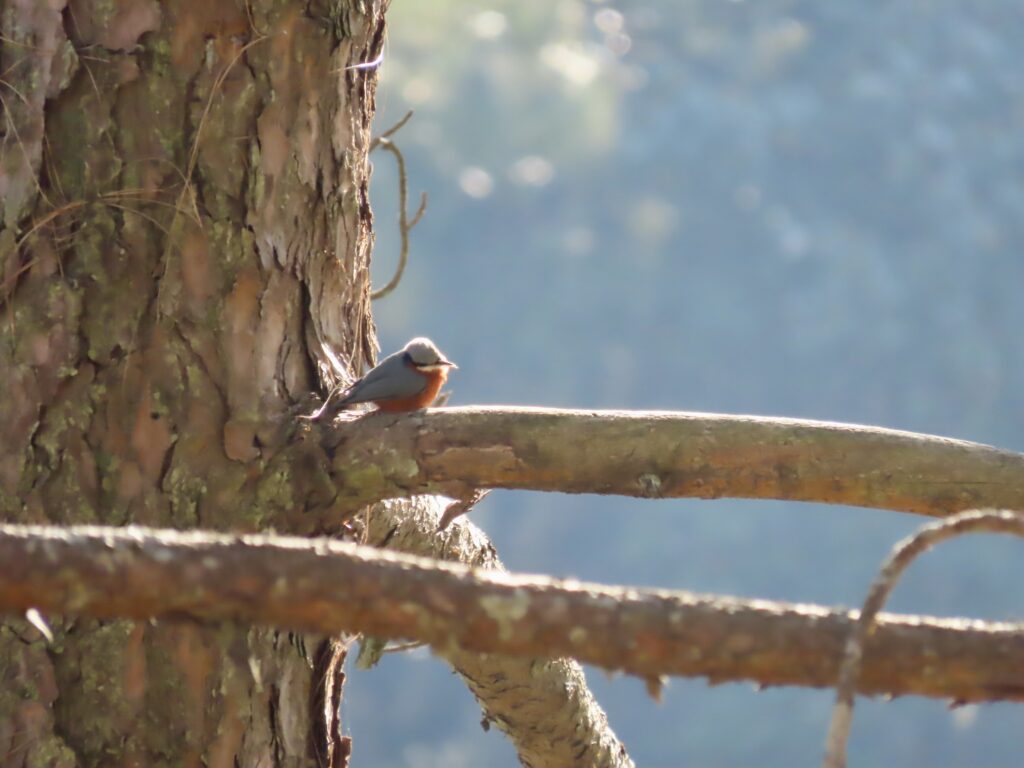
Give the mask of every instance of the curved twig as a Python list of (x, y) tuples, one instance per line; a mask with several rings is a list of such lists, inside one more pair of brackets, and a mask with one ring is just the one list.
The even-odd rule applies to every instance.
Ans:
[(401, 241), (398, 264), (395, 273), (384, 287), (371, 293), (371, 299), (375, 300), (387, 296), (398, 286), (406, 268), (409, 250), (409, 233), (420, 221), (425, 211), (427, 203), (427, 192), (421, 193), (420, 203), (416, 212), (410, 220), (407, 212), (408, 200), (408, 180), (404, 156), (399, 148), (389, 138), (404, 126), (414, 113), (410, 111), (393, 126), (371, 142), (370, 152), (380, 147), (392, 153), (396, 159), (399, 189), (399, 229)]
[(885, 562), (869, 591), (857, 621), (847, 641), (837, 684), (837, 696), (827, 736), (823, 768), (846, 768), (846, 747), (852, 721), (855, 688), (863, 659), (865, 641), (875, 628), (877, 617), (901, 575), (914, 559), (940, 542), (968, 533), (981, 531), (1011, 534), (1024, 537), (1024, 515), (1002, 510), (971, 510), (925, 526), (898, 543)]
[(439, 532), (444, 530), (457, 518), (467, 513), (488, 495), (490, 494), (490, 490), (477, 489), (463, 498), (454, 500), (446, 506), (445, 510), (439, 521), (437, 529)]
[(412, 117), (415, 111), (409, 110), (402, 118), (397, 121), (394, 125), (372, 140), (369, 150), (370, 153), (378, 147), (382, 140), (388, 139), (400, 130)]

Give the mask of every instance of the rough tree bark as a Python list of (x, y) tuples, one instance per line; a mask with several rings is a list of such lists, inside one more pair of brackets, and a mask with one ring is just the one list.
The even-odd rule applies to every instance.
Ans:
[[(836, 682), (845, 643), (858, 623), (856, 612), (814, 605), (702, 595), (684, 591), (630, 588), (503, 573), (492, 549), (462, 522), (445, 537), (423, 537), (417, 529), (425, 520), (436, 525), (438, 514), (400, 508), (377, 513), (389, 522), (371, 525), (389, 544), (470, 563), (454, 565), (335, 540), (259, 535), (244, 536), (136, 528), (0, 526), (0, 610), (29, 614), (45, 632), (44, 615), (236, 621), (324, 634), (364, 632), (373, 636), (424, 641), (462, 673), (490, 717), (507, 729), (520, 751), (548, 756), (541, 764), (564, 765), (579, 753), (588, 765), (611, 765), (606, 756), (619, 751), (615, 738), (597, 739), (590, 734), (604, 730), (585, 721), (604, 718), (568, 661), (538, 662), (537, 657), (563, 656), (638, 675), (656, 688), (664, 675), (702, 676), (713, 682), (748, 680), (760, 685), (832, 686)], [(935, 696), (958, 702), (1024, 700), (1024, 624), (886, 614), (872, 633), (856, 690), (870, 694)], [(990, 531), (1024, 532), (1024, 516), (1008, 511), (969, 511), (968, 519), (983, 517)], [(559, 757), (551, 744), (568, 750)]]
[[(303, 510), (327, 505), (334, 493), (304, 452), (282, 445), (274, 426), (299, 396), (373, 357), (367, 273), (371, 234), (366, 155), (374, 97), (373, 74), (344, 67), (376, 58), (384, 41), (384, 1), (184, 0), (168, 4), (150, 0), (31, 0), (2, 6), (0, 230), (0, 517), (7, 521), (125, 523), (256, 531), (268, 518), (300, 518)], [(185, 624), (76, 621), (57, 623), (55, 645), (47, 647), (19, 621), (0, 627), (0, 761), (3, 765), (290, 766), (311, 764), (310, 663), (286, 635), (229, 625), (213, 630)]]

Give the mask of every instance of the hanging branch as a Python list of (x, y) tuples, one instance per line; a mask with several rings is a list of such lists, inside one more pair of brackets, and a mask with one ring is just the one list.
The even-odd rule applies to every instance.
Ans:
[[(964, 512), (942, 521), (929, 524), (898, 543), (887, 559), (870, 589), (858, 619), (853, 627), (845, 648), (837, 686), (837, 696), (827, 736), (823, 768), (846, 768), (846, 746), (852, 722), (855, 688), (864, 658), (866, 641), (876, 629), (879, 613), (902, 574), (917, 557), (943, 541), (968, 533), (977, 532), (1007, 533), (1024, 537), (1024, 515), (1005, 511), (982, 510)], [(1021, 666), (1019, 658), (1016, 666)]]
[(347, 421), (313, 426), (332, 455), (334, 481), (339, 493), (335, 513), (352, 512), (380, 499), (430, 493), (465, 499), (478, 489), (496, 488), (621, 495), (648, 498), (768, 498), (843, 504), (942, 516), (969, 508), (994, 507), (1024, 510), (1024, 455), (974, 443), (882, 428), (802, 420), (678, 412), (590, 411), (502, 407), (438, 408), (398, 415), (373, 413)]
[(421, 193), (420, 204), (412, 219), (408, 219), (408, 180), (404, 155), (389, 138), (406, 124), (413, 114), (411, 110), (393, 126), (371, 142), (370, 153), (380, 146), (394, 155), (397, 164), (399, 191), (399, 230), (401, 241), (398, 264), (395, 273), (386, 285), (380, 289), (371, 293), (371, 299), (375, 300), (385, 297), (398, 286), (407, 265), (409, 249), (409, 233), (418, 224), (425, 212), (427, 201), (427, 192)]
[[(39, 527), (0, 525), (0, 611), (80, 614), (100, 618), (234, 620), (331, 635), (349, 632), (424, 641), (436, 647), (519, 656), (571, 657), (611, 670), (623, 670), (650, 680), (664, 674), (708, 677), (713, 682), (746, 679), (769, 685), (831, 686), (836, 679), (844, 643), (852, 627), (853, 615), (813, 606), (741, 600), (658, 590), (638, 590), (491, 572), (334, 541), (133, 529)], [(917, 694), (966, 701), (1024, 699), (1024, 630), (1018, 625), (889, 616), (882, 619), (866, 650), (867, 662), (857, 684), (862, 693)]]
[(369, 152), (373, 151), (378, 147), (382, 140), (388, 139), (395, 134), (408, 123), (414, 114), (414, 110), (410, 110), (390, 128), (371, 141)]
[[(522, 764), (537, 768), (563, 768), (570, 765), (585, 765), (589, 768), (632, 768), (633, 763), (626, 749), (610, 727), (607, 717), (586, 683), (583, 671), (575, 660), (564, 658), (547, 660), (534, 657), (515, 657), (492, 653), (475, 653), (450, 643), (434, 649), (461, 677), (482, 706), (485, 724), (494, 724), (508, 736)], [(412, 499), (387, 502), (373, 506), (366, 517), (368, 527), (361, 530), (369, 544), (409, 554), (462, 563), (477, 569), (505, 572), (494, 547), (482, 531), (466, 521), (451, 525), (442, 536), (436, 532), (443, 520), (452, 510), (441, 497), (421, 496)]]

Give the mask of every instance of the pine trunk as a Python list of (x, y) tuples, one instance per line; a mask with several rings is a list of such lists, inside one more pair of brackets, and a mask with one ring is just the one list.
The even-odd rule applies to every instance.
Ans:
[[(287, 1), (9, 0), (2, 13), (0, 164), (0, 515), (6, 521), (257, 530), (270, 520), (294, 533), (323, 533), (304, 522), (331, 503), (335, 490), (313, 452), (284, 438), (291, 413), (310, 391), (373, 357), (374, 337), (369, 311), (368, 270), (372, 220), (367, 196), (369, 127), (374, 105), (373, 68), (346, 68), (378, 57), (384, 40), (382, 0)], [(304, 639), (246, 627), (53, 619), (53, 644), (26, 620), (0, 625), (0, 762), (5, 766), (307, 766), (325, 759), (311, 735), (326, 709)]]

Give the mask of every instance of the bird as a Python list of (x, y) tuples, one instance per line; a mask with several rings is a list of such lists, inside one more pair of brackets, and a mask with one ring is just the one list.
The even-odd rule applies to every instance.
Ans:
[(342, 395), (333, 408), (339, 410), (359, 403), (373, 403), (380, 412), (392, 413), (409, 412), (427, 407), (434, 401), (447, 378), (449, 370), (458, 367), (447, 359), (429, 338), (418, 337), (411, 340), (400, 350), (388, 356), (361, 378), (345, 389), (334, 390), (320, 409), (309, 417), (315, 420), (323, 414), (336, 394)]

